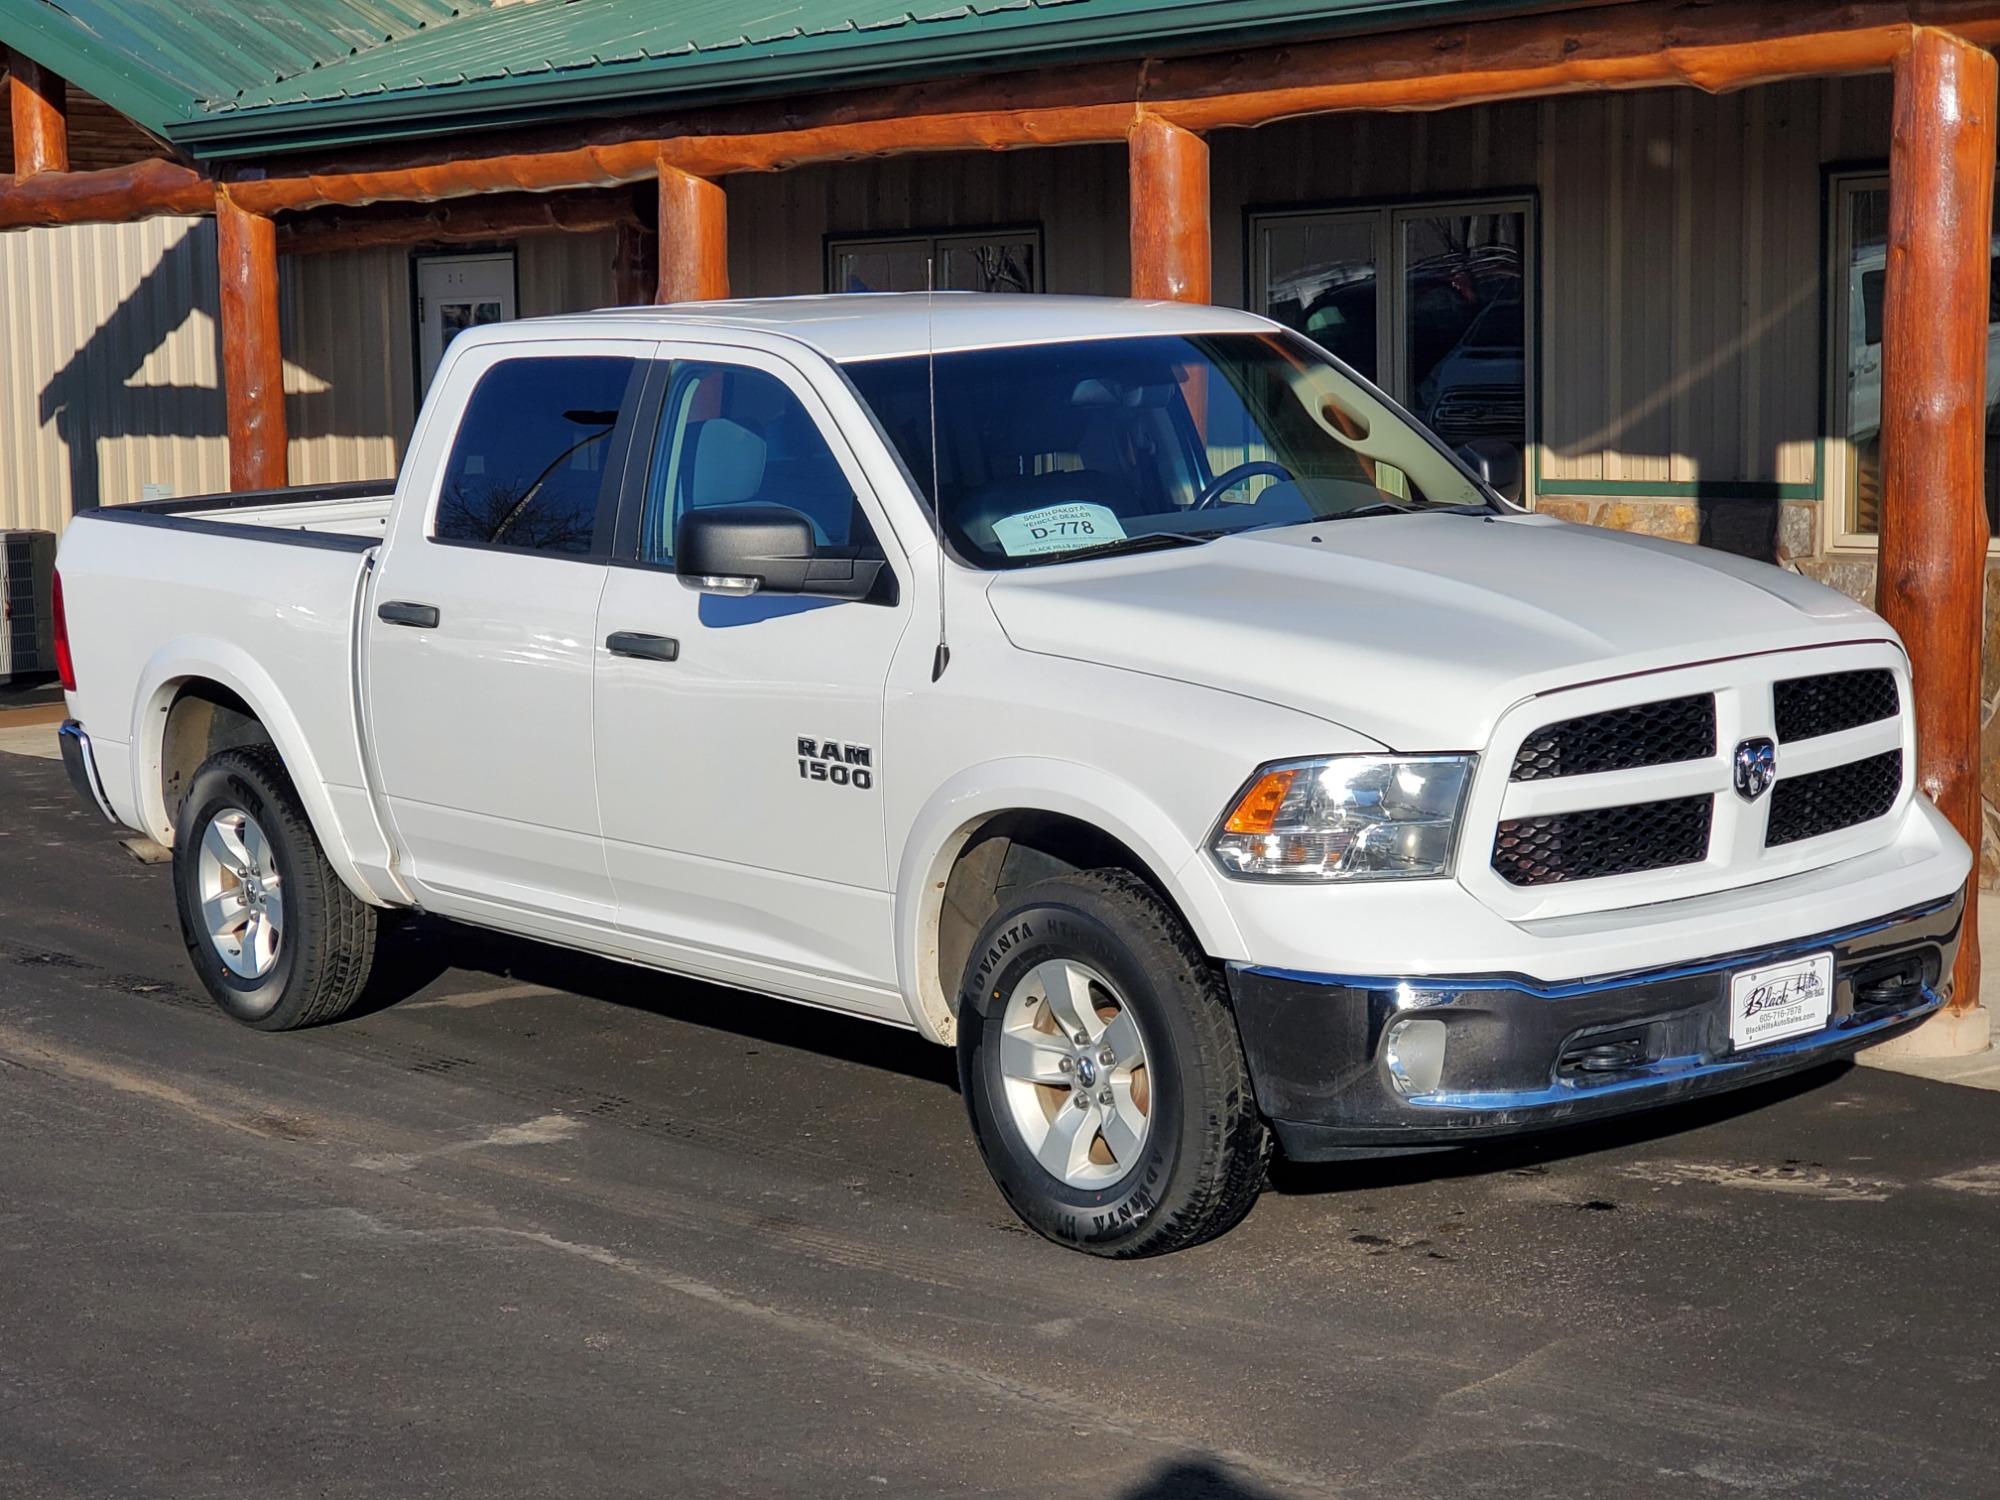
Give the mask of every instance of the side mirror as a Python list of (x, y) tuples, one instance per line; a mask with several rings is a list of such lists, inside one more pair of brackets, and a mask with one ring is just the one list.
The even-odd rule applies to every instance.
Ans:
[(1508, 500), (1519, 504), (1523, 491), (1524, 468), (1522, 451), (1514, 445), (1498, 438), (1481, 437), (1459, 447), (1455, 453), (1481, 480)]
[(785, 506), (755, 503), (690, 510), (679, 519), (675, 539), (675, 574), (685, 586), (700, 592), (740, 597), (756, 593), (815, 596), (860, 601), (878, 596), (878, 581), (887, 570), (884, 559), (853, 556), (855, 548), (823, 549), (816, 545), (812, 524), (804, 514)]

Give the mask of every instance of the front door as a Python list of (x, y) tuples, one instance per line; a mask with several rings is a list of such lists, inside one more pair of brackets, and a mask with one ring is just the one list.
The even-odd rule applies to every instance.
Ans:
[(453, 365), (440, 410), (454, 410), (460, 391), (469, 393), (434, 495), (408, 494), (375, 583), (366, 644), (367, 707), (381, 788), (404, 855), (403, 870), (431, 909), (564, 935), (572, 922), (609, 930), (614, 905), (602, 850), (592, 751), (593, 642), (624, 441), (653, 346), (625, 341), (483, 347)]
[(853, 457), (808, 383), (775, 356), (697, 347), (668, 363), (644, 484), (627, 485), (626, 515), (598, 618), (597, 766), (608, 862), (622, 927), (670, 962), (898, 1018), (882, 778), (894, 771), (881, 739), (885, 678), (910, 614), (889, 589), (872, 602), (694, 593), (673, 576), (673, 526), (690, 508), (757, 503), (782, 504), (807, 515), (822, 546), (874, 548), (888, 535)]
[(511, 252), (493, 254), (423, 257), (417, 261), (418, 320), (422, 391), (428, 389), (450, 340), (468, 327), (513, 320), (516, 316), (515, 259)]

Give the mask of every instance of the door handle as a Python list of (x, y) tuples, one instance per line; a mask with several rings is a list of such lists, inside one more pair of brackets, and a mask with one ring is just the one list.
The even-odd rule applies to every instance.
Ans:
[(630, 631), (616, 631), (607, 636), (605, 646), (611, 654), (667, 662), (677, 661), (679, 652), (679, 641), (673, 638)]
[(378, 618), (385, 622), (424, 629), (434, 629), (440, 624), (440, 613), (436, 606), (406, 601), (386, 601), (379, 605), (377, 611)]

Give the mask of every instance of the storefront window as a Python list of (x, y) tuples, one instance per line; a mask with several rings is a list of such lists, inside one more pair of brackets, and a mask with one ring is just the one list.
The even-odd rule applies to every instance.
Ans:
[[(1843, 486), (1841, 540), (1870, 543), (1879, 532), (1882, 497), (1881, 448), (1883, 313), (1889, 207), (1888, 179), (1879, 176), (1836, 178), (1834, 189), (1836, 275), (1832, 278), (1833, 432), (1846, 441), (1837, 448), (1835, 481)], [(1990, 530), (2000, 533), (2000, 359), (2000, 276), (1989, 275), (1985, 496)], [(2000, 253), (2000, 207), (1996, 208), (1993, 245)]]
[(1481, 438), (1498, 438), (1525, 450), (1531, 435), (1529, 407), (1532, 320), (1528, 277), (1531, 205), (1521, 199), (1501, 202), (1349, 209), (1321, 213), (1257, 215), (1253, 220), (1255, 306), (1301, 332), (1387, 389), (1454, 447)]
[(926, 290), (926, 267), (936, 265), (936, 289), (990, 292), (1037, 292), (1042, 290), (1041, 234), (1038, 228), (948, 235), (841, 237), (828, 242), (828, 290), (832, 292), (901, 292)]

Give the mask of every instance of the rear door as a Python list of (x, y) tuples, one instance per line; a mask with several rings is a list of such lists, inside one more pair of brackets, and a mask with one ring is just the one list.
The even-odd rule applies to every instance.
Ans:
[(624, 456), (652, 342), (499, 343), (470, 351), (452, 365), (435, 411), (463, 410), (426, 496), (404, 496), (374, 591), (374, 613), (367, 623), (366, 703), (378, 779), (404, 855), (403, 871), (429, 908), (557, 931), (612, 925), (614, 901), (603, 853), (592, 756), (593, 638)]
[(788, 362), (763, 352), (662, 343), (649, 433), (635, 439), (624, 516), (598, 619), (597, 763), (609, 868), (622, 928), (669, 961), (901, 1018), (907, 1013), (893, 991), (892, 909), (881, 784), (894, 768), (881, 737), (885, 678), (911, 612), (890, 586), (868, 601), (694, 593), (673, 575), (675, 523), (691, 508), (752, 503), (785, 505), (805, 514), (823, 546), (877, 548), (892, 538), (852, 451), (809, 383)]

